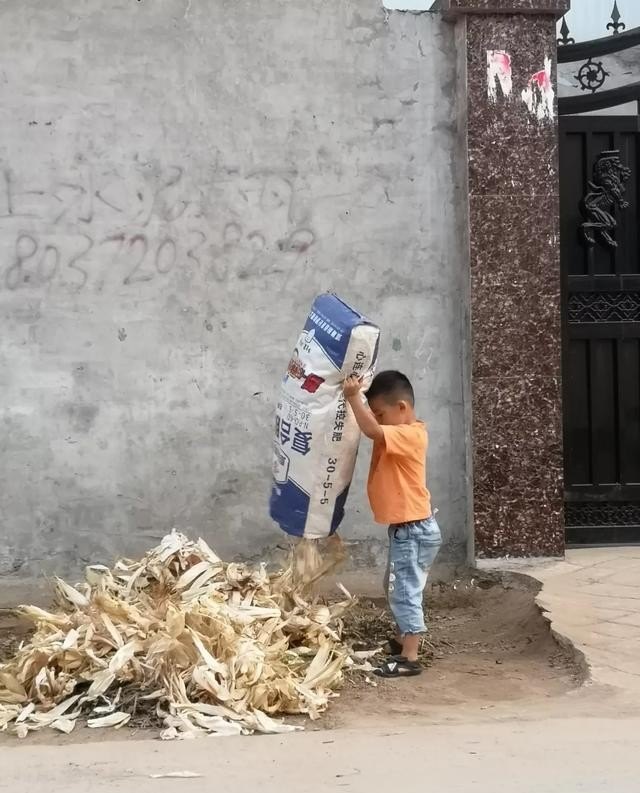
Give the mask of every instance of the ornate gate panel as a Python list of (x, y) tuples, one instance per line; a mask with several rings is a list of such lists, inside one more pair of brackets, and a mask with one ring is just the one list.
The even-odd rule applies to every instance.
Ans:
[(561, 260), (563, 272), (563, 354), (566, 536), (568, 543), (640, 543), (640, 290), (639, 183), (640, 129), (637, 116), (576, 115), (561, 118), (560, 128)]

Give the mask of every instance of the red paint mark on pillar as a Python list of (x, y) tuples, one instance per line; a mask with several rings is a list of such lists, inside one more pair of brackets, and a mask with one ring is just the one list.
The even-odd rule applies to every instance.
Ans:
[(522, 98), (526, 105), (530, 114), (540, 121), (547, 119), (553, 119), (555, 114), (554, 102), (555, 94), (551, 78), (551, 58), (545, 58), (544, 67), (543, 69), (531, 75), (527, 86), (522, 92)]
[(498, 50), (487, 50), (487, 91), (489, 99), (494, 102), (497, 101), (499, 87), (503, 96), (508, 98), (511, 94), (512, 90), (512, 71), (511, 56), (506, 51)]

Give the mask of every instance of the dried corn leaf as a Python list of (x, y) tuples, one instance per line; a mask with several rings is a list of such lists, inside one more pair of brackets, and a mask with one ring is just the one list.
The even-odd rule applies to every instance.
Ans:
[(195, 543), (198, 552), (203, 559), (205, 559), (214, 565), (223, 566), (222, 560), (216, 555), (206, 542), (206, 541), (200, 538)]
[(85, 576), (87, 583), (91, 586), (99, 586), (104, 583), (106, 585), (112, 577), (111, 571), (105, 565), (94, 564), (86, 567), (85, 572)]
[(102, 623), (117, 648), (122, 648), (125, 643), (121, 633), (117, 630), (110, 617), (107, 613), (102, 613), (101, 617)]
[(287, 733), (300, 730), (301, 727), (292, 725), (288, 725), (283, 722), (274, 720), (266, 714), (259, 710), (255, 710), (252, 715), (256, 725), (255, 729), (259, 732), (266, 734), (276, 734)]
[[(164, 722), (163, 739), (258, 732), (281, 733), (294, 729), (271, 717), (275, 714), (306, 713), (315, 719), (327, 706), (349, 655), (340, 640), (341, 624), (339, 617), (353, 601), (347, 592), (345, 603), (327, 606), (310, 597), (308, 589), (301, 590), (292, 569), (269, 576), (264, 565), (224, 564), (203, 540), (192, 542), (174, 530), (140, 561), (121, 559), (111, 570), (101, 565), (90, 565), (86, 571), (86, 583), (73, 587), (56, 578), (55, 589), (62, 610), (53, 612), (27, 606), (20, 610), (36, 624), (36, 632), (12, 659), (0, 665), (0, 730), (11, 727), (20, 736), (47, 726), (64, 732), (71, 731), (79, 716), (89, 713), (88, 726), (117, 728), (127, 724), (138, 701), (157, 701), (158, 718)], [(127, 685), (127, 697), (120, 697), (121, 687)]]
[(0, 672), (0, 703), (13, 704), (21, 704), (27, 700), (27, 693), (24, 687), (16, 677), (8, 672)]
[(191, 714), (191, 718), (195, 724), (209, 732), (218, 736), (243, 735), (243, 729), (239, 723), (230, 721), (220, 716), (207, 716), (196, 711)]
[(61, 579), (56, 577), (55, 582), (56, 590), (62, 600), (67, 602), (71, 605), (81, 609), (85, 608), (89, 605), (89, 601), (87, 597)]
[(178, 578), (175, 585), (176, 589), (181, 590), (192, 585), (198, 577), (205, 573), (209, 573), (211, 578), (216, 573), (216, 569), (211, 564), (208, 560), (203, 560), (190, 568)]
[(61, 718), (54, 721), (50, 724), (51, 728), (69, 735), (74, 729), (76, 725), (76, 720), (68, 718)]
[(81, 699), (81, 695), (77, 694), (70, 697), (51, 709), (43, 712), (34, 713), (32, 710), (28, 715), (30, 719), (41, 724), (46, 724), (57, 719), (67, 713), (68, 710)]
[(26, 706), (18, 712), (18, 714), (15, 719), (16, 723), (20, 723), (26, 720), (35, 710), (35, 703), (31, 702)]
[(118, 689), (117, 693), (112, 702), (106, 697), (102, 696), (99, 698), (107, 704), (94, 707), (92, 713), (98, 715), (109, 714), (114, 712), (120, 700), (122, 689)]
[(68, 615), (64, 614), (56, 614), (44, 610), (35, 606), (30, 606), (22, 605), (17, 610), (18, 613), (36, 624), (41, 623), (46, 626), (53, 626), (70, 628), (70, 621)]
[(89, 701), (94, 700), (105, 693), (113, 683), (115, 679), (115, 674), (108, 668), (106, 669), (102, 669), (94, 675), (91, 685), (87, 692), (86, 696)]
[(175, 771), (173, 772), (162, 773), (156, 774), (151, 774), (150, 777), (151, 779), (174, 778), (201, 778), (204, 776), (201, 774), (189, 771)]
[(166, 716), (164, 720), (165, 725), (170, 729), (174, 729), (184, 733), (201, 734), (206, 733), (206, 730), (198, 726), (191, 721), (187, 714), (177, 713), (178, 714)]
[(62, 650), (65, 651), (70, 649), (76, 647), (78, 642), (79, 636), (79, 631), (73, 627), (67, 634), (63, 642), (62, 646)]
[(381, 653), (383, 648), (381, 647), (374, 648), (376, 649), (356, 651), (351, 654), (353, 658), (365, 661), (372, 657)]
[(23, 739), (27, 737), (29, 730), (28, 725), (21, 723), (16, 725), (15, 729), (15, 733), (18, 738)]
[(183, 545), (183, 536), (174, 529), (170, 534), (166, 535), (161, 541), (160, 545), (150, 553), (152, 559), (157, 558), (159, 562), (164, 563), (170, 559), (170, 557), (177, 555), (180, 551)]
[(120, 672), (131, 660), (137, 652), (141, 652), (143, 648), (143, 644), (139, 641), (132, 641), (119, 648), (110, 661), (108, 669), (114, 676)]
[(222, 702), (227, 702), (231, 697), (231, 693), (227, 685), (218, 681), (214, 673), (205, 667), (194, 667), (191, 677), (196, 686), (203, 690), (208, 692), (214, 696), (217, 701)]
[(195, 631), (190, 630), (191, 637), (200, 655), (206, 666), (214, 672), (226, 676), (228, 673), (227, 668), (213, 657), (209, 651), (205, 647), (202, 641)]
[(131, 719), (131, 714), (122, 711), (118, 711), (108, 715), (92, 719), (88, 719), (87, 726), (91, 728), (101, 728), (114, 727), (117, 729), (125, 725)]
[(20, 713), (21, 709), (19, 705), (0, 705), (0, 731), (4, 731), (12, 721), (13, 723)]

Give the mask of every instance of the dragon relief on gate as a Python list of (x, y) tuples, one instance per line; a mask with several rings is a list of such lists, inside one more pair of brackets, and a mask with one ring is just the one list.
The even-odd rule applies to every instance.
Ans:
[(581, 203), (581, 211), (585, 219), (581, 226), (582, 233), (585, 241), (589, 246), (595, 246), (598, 234), (604, 244), (616, 248), (618, 244), (612, 235), (618, 223), (612, 213), (616, 208), (625, 209), (630, 205), (624, 198), (626, 183), (631, 175), (631, 169), (622, 163), (618, 150), (602, 151), (594, 164), (593, 181), (588, 182), (588, 191)]

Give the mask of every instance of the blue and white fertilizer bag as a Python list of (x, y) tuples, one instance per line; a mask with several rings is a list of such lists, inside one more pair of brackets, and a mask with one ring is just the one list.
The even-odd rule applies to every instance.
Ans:
[(354, 374), (363, 377), (363, 388), (368, 387), (375, 370), (380, 329), (333, 294), (322, 294), (316, 298), (298, 340), (282, 383), (276, 411), (272, 488), (270, 502), (270, 515), (287, 534), (308, 539), (324, 539), (336, 531), (344, 516), (345, 504), (353, 474), (360, 437), (359, 428), (343, 394), (342, 383), (347, 376)]

